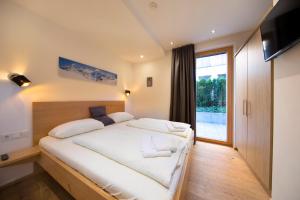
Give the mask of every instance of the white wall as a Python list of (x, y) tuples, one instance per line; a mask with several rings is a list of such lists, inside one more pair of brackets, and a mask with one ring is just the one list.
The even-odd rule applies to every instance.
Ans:
[[(139, 64), (134, 65), (133, 70), (134, 81), (133, 94), (132, 96), (134, 105), (133, 112), (137, 117), (151, 117), (165, 119), (169, 118), (170, 97), (171, 89), (171, 52), (167, 52), (165, 56), (157, 60), (150, 62)], [(153, 77), (153, 87), (147, 87), (146, 85), (146, 77)]]
[(298, 45), (274, 60), (274, 127), (273, 150), (273, 188), (272, 192), (273, 200), (280, 200), (284, 199), (293, 200), (300, 200), (300, 161), (299, 157), (300, 147), (299, 140), (300, 142), (300, 95), (299, 91), (300, 87), (300, 43)]
[[(165, 56), (160, 59), (150, 62), (143, 63), (134, 65), (133, 68), (134, 82), (133, 93), (132, 95), (134, 107), (133, 111), (136, 116), (143, 117), (141, 116), (155, 117), (165, 119), (169, 118), (170, 97), (171, 81), (171, 52), (168, 52)], [(236, 52), (252, 32), (243, 32), (241, 33), (235, 34), (228, 36), (215, 39), (195, 44), (195, 51), (198, 52), (233, 45)], [(153, 87), (146, 88), (146, 77), (152, 76), (154, 84)]]
[[(300, 147), (300, 114), (300, 104), (299, 106), (300, 98), (299, 88), (300, 86), (300, 44), (297, 44), (295, 47), (289, 50), (274, 60), (274, 127), (273, 150), (273, 178), (272, 182), (273, 186), (272, 191), (272, 200), (300, 200), (300, 161), (299, 157)], [(274, 6), (277, 1), (278, 0), (274, 0)]]
[[(0, 1), (0, 77), (0, 135), (22, 131), (27, 131), (27, 137), (12, 141), (0, 143), (0, 154), (30, 146), (32, 138), (31, 123), (31, 103), (34, 101), (56, 101), (79, 100), (126, 100), (126, 109), (130, 111), (130, 98), (126, 99), (123, 94), (125, 88), (131, 88), (132, 72), (132, 68), (131, 64), (120, 59), (115, 55), (106, 50), (89, 42), (69, 31), (22, 8), (10, 1)], [(104, 69), (118, 74), (118, 82), (117, 86), (107, 85), (90, 81), (75, 75), (74, 76), (58, 70), (58, 57), (61, 56)], [(22, 175), (29, 174), (32, 170), (31, 165), (25, 165), (12, 168), (8, 168), (0, 169), (0, 185), (4, 184)], [(25, 74), (32, 82), (32, 86), (22, 89), (7, 79), (8, 73), (18, 73)]]

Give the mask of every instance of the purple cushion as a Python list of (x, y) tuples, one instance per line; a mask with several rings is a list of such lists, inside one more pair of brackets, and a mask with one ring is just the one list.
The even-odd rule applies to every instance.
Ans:
[(102, 122), (105, 126), (115, 123), (111, 118), (106, 115), (106, 110), (105, 106), (99, 106), (95, 107), (90, 107), (89, 109), (91, 117), (97, 120)]
[(89, 109), (91, 117), (94, 118), (104, 116), (106, 115), (106, 110), (105, 106), (98, 106), (96, 107), (90, 107)]
[(95, 119), (102, 122), (105, 126), (115, 123), (111, 118), (105, 115), (104, 116), (98, 117), (94, 117), (94, 119)]

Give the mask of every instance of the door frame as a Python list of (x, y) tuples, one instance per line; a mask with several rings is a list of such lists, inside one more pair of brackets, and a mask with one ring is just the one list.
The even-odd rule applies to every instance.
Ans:
[(196, 138), (197, 141), (201, 141), (219, 144), (233, 147), (233, 134), (234, 136), (233, 129), (233, 113), (234, 115), (233, 108), (233, 104), (234, 86), (233, 81), (234, 83), (234, 63), (233, 46), (228, 46), (224, 47), (195, 53), (195, 57), (197, 60), (197, 58), (209, 56), (216, 55), (224, 53), (227, 53), (227, 103), (226, 101), (227, 107), (227, 142), (210, 139), (197, 137)]

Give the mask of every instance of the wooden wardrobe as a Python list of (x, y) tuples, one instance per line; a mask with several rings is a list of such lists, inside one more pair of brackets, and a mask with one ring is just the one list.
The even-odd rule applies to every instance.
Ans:
[(270, 193), (271, 189), (272, 163), (272, 129), (273, 107), (272, 99), (273, 95), (272, 78), (272, 61), (266, 62), (264, 60), (262, 42), (259, 29), (250, 39), (247, 43), (238, 53), (235, 58), (236, 60), (235, 74), (236, 78), (235, 91), (236, 96), (235, 101), (235, 145), (238, 151), (248, 164), (265, 189)]

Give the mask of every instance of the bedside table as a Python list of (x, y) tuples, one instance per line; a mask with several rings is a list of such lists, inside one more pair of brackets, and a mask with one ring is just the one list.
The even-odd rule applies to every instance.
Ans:
[(40, 154), (40, 150), (39, 146), (35, 146), (14, 152), (8, 154), (10, 159), (3, 161), (0, 160), (0, 168), (1, 168), (14, 165), (16, 164), (20, 164), (22, 163), (35, 161), (39, 156)]

